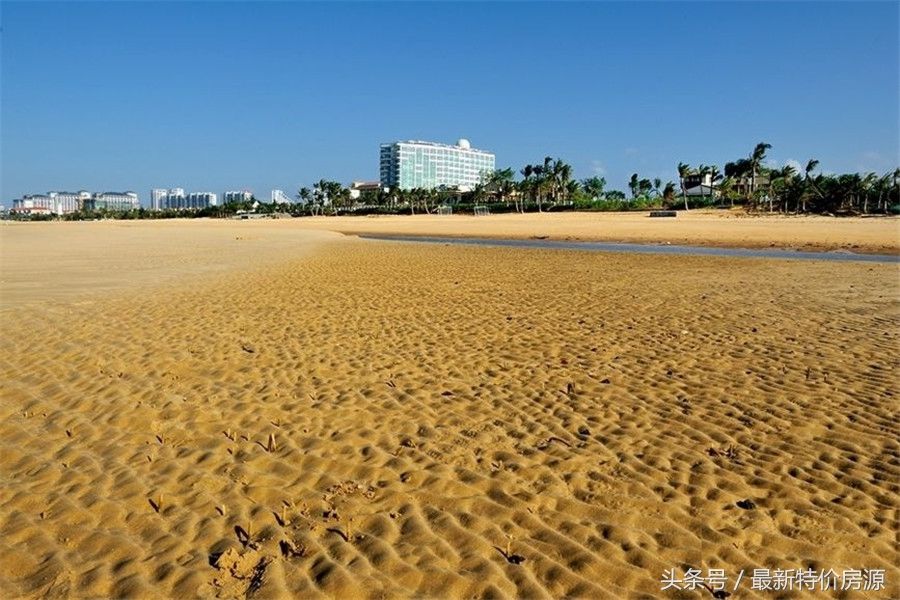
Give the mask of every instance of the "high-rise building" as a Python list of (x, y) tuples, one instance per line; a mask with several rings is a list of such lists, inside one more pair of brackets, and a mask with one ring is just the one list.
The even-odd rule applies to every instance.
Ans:
[(223, 197), (223, 205), (231, 202), (242, 202), (249, 201), (253, 199), (253, 192), (246, 190), (240, 191), (228, 191), (224, 192)]
[(149, 209), (153, 211), (159, 211), (165, 208), (168, 194), (168, 190), (164, 189), (151, 189), (151, 197)]
[(443, 186), (464, 191), (470, 190), (484, 179), (485, 175), (495, 170), (495, 155), (489, 152), (472, 148), (468, 140), (460, 139), (455, 146), (425, 141), (405, 141), (382, 144), (380, 150), (380, 181), (384, 187), (394, 187), (398, 186), (402, 189), (423, 188), (427, 189)]
[(192, 209), (202, 209), (217, 205), (217, 194), (209, 192), (195, 192), (187, 194), (185, 208)]
[(201, 209), (217, 205), (217, 194), (210, 192), (194, 192), (186, 194), (184, 188), (160, 189), (153, 189), (151, 193), (151, 210), (188, 210)]

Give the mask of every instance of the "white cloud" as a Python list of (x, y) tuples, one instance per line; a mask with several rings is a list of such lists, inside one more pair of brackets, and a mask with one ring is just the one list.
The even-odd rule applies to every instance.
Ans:
[(597, 160), (591, 160), (591, 171), (593, 175), (598, 176), (604, 176), (607, 174), (607, 170), (601, 161)]

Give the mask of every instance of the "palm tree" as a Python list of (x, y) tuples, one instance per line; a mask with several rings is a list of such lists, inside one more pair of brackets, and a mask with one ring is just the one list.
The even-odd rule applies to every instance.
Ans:
[(572, 166), (557, 158), (553, 165), (554, 181), (558, 192), (555, 200), (559, 201), (560, 197), (566, 199), (571, 196), (569, 191), (572, 174)]
[(542, 202), (543, 190), (546, 189), (546, 176), (549, 166), (550, 157), (546, 157), (544, 163), (545, 166), (535, 165), (532, 168), (533, 177), (532, 184), (538, 208), (538, 212), (542, 212)]
[(661, 194), (660, 188), (662, 184), (662, 180), (658, 177), (653, 179), (653, 190), (656, 194), (658, 198)]
[(812, 172), (818, 167), (819, 161), (815, 159), (809, 159), (805, 168), (805, 173), (804, 182), (807, 189), (801, 196), (802, 208), (801, 207), (802, 212), (806, 212), (807, 208), (806, 201), (808, 194), (808, 190), (813, 190), (818, 195), (820, 199), (824, 199), (824, 196), (816, 184), (814, 179), (811, 176)]
[(674, 183), (670, 181), (666, 183), (665, 187), (662, 192), (662, 196), (665, 202), (670, 202), (674, 199), (675, 191), (675, 187)]
[(733, 190), (735, 181), (733, 177), (727, 176), (722, 179), (722, 180), (719, 186), (720, 197), (725, 197), (729, 199), (731, 207), (735, 206), (734, 205), (734, 197)]
[(868, 213), (868, 201), (870, 193), (875, 189), (878, 179), (875, 173), (870, 172), (862, 179), (861, 186), (864, 197), (862, 211), (864, 214)]
[[(756, 182), (757, 174), (762, 163), (765, 159), (767, 150), (771, 148), (771, 144), (763, 142), (757, 144), (750, 156), (751, 178), (751, 187), (750, 192), (752, 198), (756, 190)], [(770, 200), (770, 213), (771, 211), (771, 198)]]
[[(308, 206), (311, 198), (311, 193), (310, 189), (306, 187), (302, 187), (298, 192), (297, 197), (304, 206)], [(298, 211), (297, 214), (300, 214), (299, 207), (294, 209)]]
[(535, 174), (533, 165), (527, 164), (523, 168), (520, 172), (522, 173), (523, 179), (521, 186), (522, 196), (522, 212), (525, 213), (525, 195), (531, 193), (532, 187), (532, 178)]
[(684, 203), (684, 209), (689, 210), (685, 186), (685, 180), (691, 173), (691, 169), (689, 165), (685, 163), (679, 163), (677, 167), (679, 176), (679, 180), (681, 191), (682, 196)]
[(639, 182), (639, 177), (637, 173), (633, 173), (629, 181), (629, 186), (631, 193), (632, 199), (636, 198), (638, 193), (640, 181)]
[(604, 194), (604, 189), (607, 181), (602, 177), (594, 176), (594, 177), (583, 179), (581, 182), (582, 189), (594, 200), (602, 198)]
[(722, 178), (722, 175), (719, 169), (716, 165), (712, 165), (709, 169), (710, 179), (710, 194), (714, 202), (715, 200), (716, 182)]

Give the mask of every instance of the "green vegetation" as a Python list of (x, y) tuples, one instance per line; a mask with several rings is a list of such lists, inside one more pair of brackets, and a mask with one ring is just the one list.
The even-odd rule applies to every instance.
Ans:
[[(629, 196), (618, 190), (607, 190), (605, 178), (597, 176), (574, 181), (572, 167), (559, 158), (545, 157), (541, 162), (526, 165), (517, 172), (510, 167), (483, 174), (482, 182), (469, 192), (446, 188), (405, 190), (397, 188), (361, 191), (354, 199), (352, 191), (336, 181), (320, 180), (311, 187), (298, 190), (295, 204), (259, 203), (256, 199), (197, 210), (135, 211), (85, 211), (64, 215), (65, 220), (100, 219), (141, 219), (206, 217), (225, 218), (245, 214), (306, 216), (313, 215), (434, 213), (448, 208), (457, 213), (473, 213), (476, 207), (485, 207), (492, 213), (515, 212), (542, 212), (568, 210), (614, 211), (744, 206), (749, 212), (812, 213), (839, 215), (900, 214), (900, 168), (881, 175), (873, 173), (829, 174), (818, 172), (819, 162), (813, 159), (808, 161), (803, 173), (789, 165), (779, 168), (766, 167), (766, 156), (772, 145), (761, 141), (747, 156), (725, 164), (723, 173), (716, 165), (691, 166), (683, 161), (677, 164), (678, 183), (646, 178), (634, 172), (628, 182)], [(46, 215), (35, 215), (19, 219), (46, 220), (54, 218)]]

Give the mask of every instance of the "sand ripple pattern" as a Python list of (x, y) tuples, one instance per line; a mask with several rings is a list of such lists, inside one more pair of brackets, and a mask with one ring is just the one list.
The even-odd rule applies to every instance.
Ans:
[[(482, 248), (417, 247), (355, 240), (329, 244), (321, 253), (293, 264), (173, 291), (3, 314), (0, 463), (0, 589), (5, 597), (523, 597), (644, 598), (657, 596), (663, 570), (677, 568), (884, 568), (893, 598), (900, 582), (896, 541), (898, 476), (897, 372), (899, 319), (896, 266), (804, 263), (734, 259), (611, 255)], [(756, 506), (746, 511), (735, 504), (747, 498)]]

